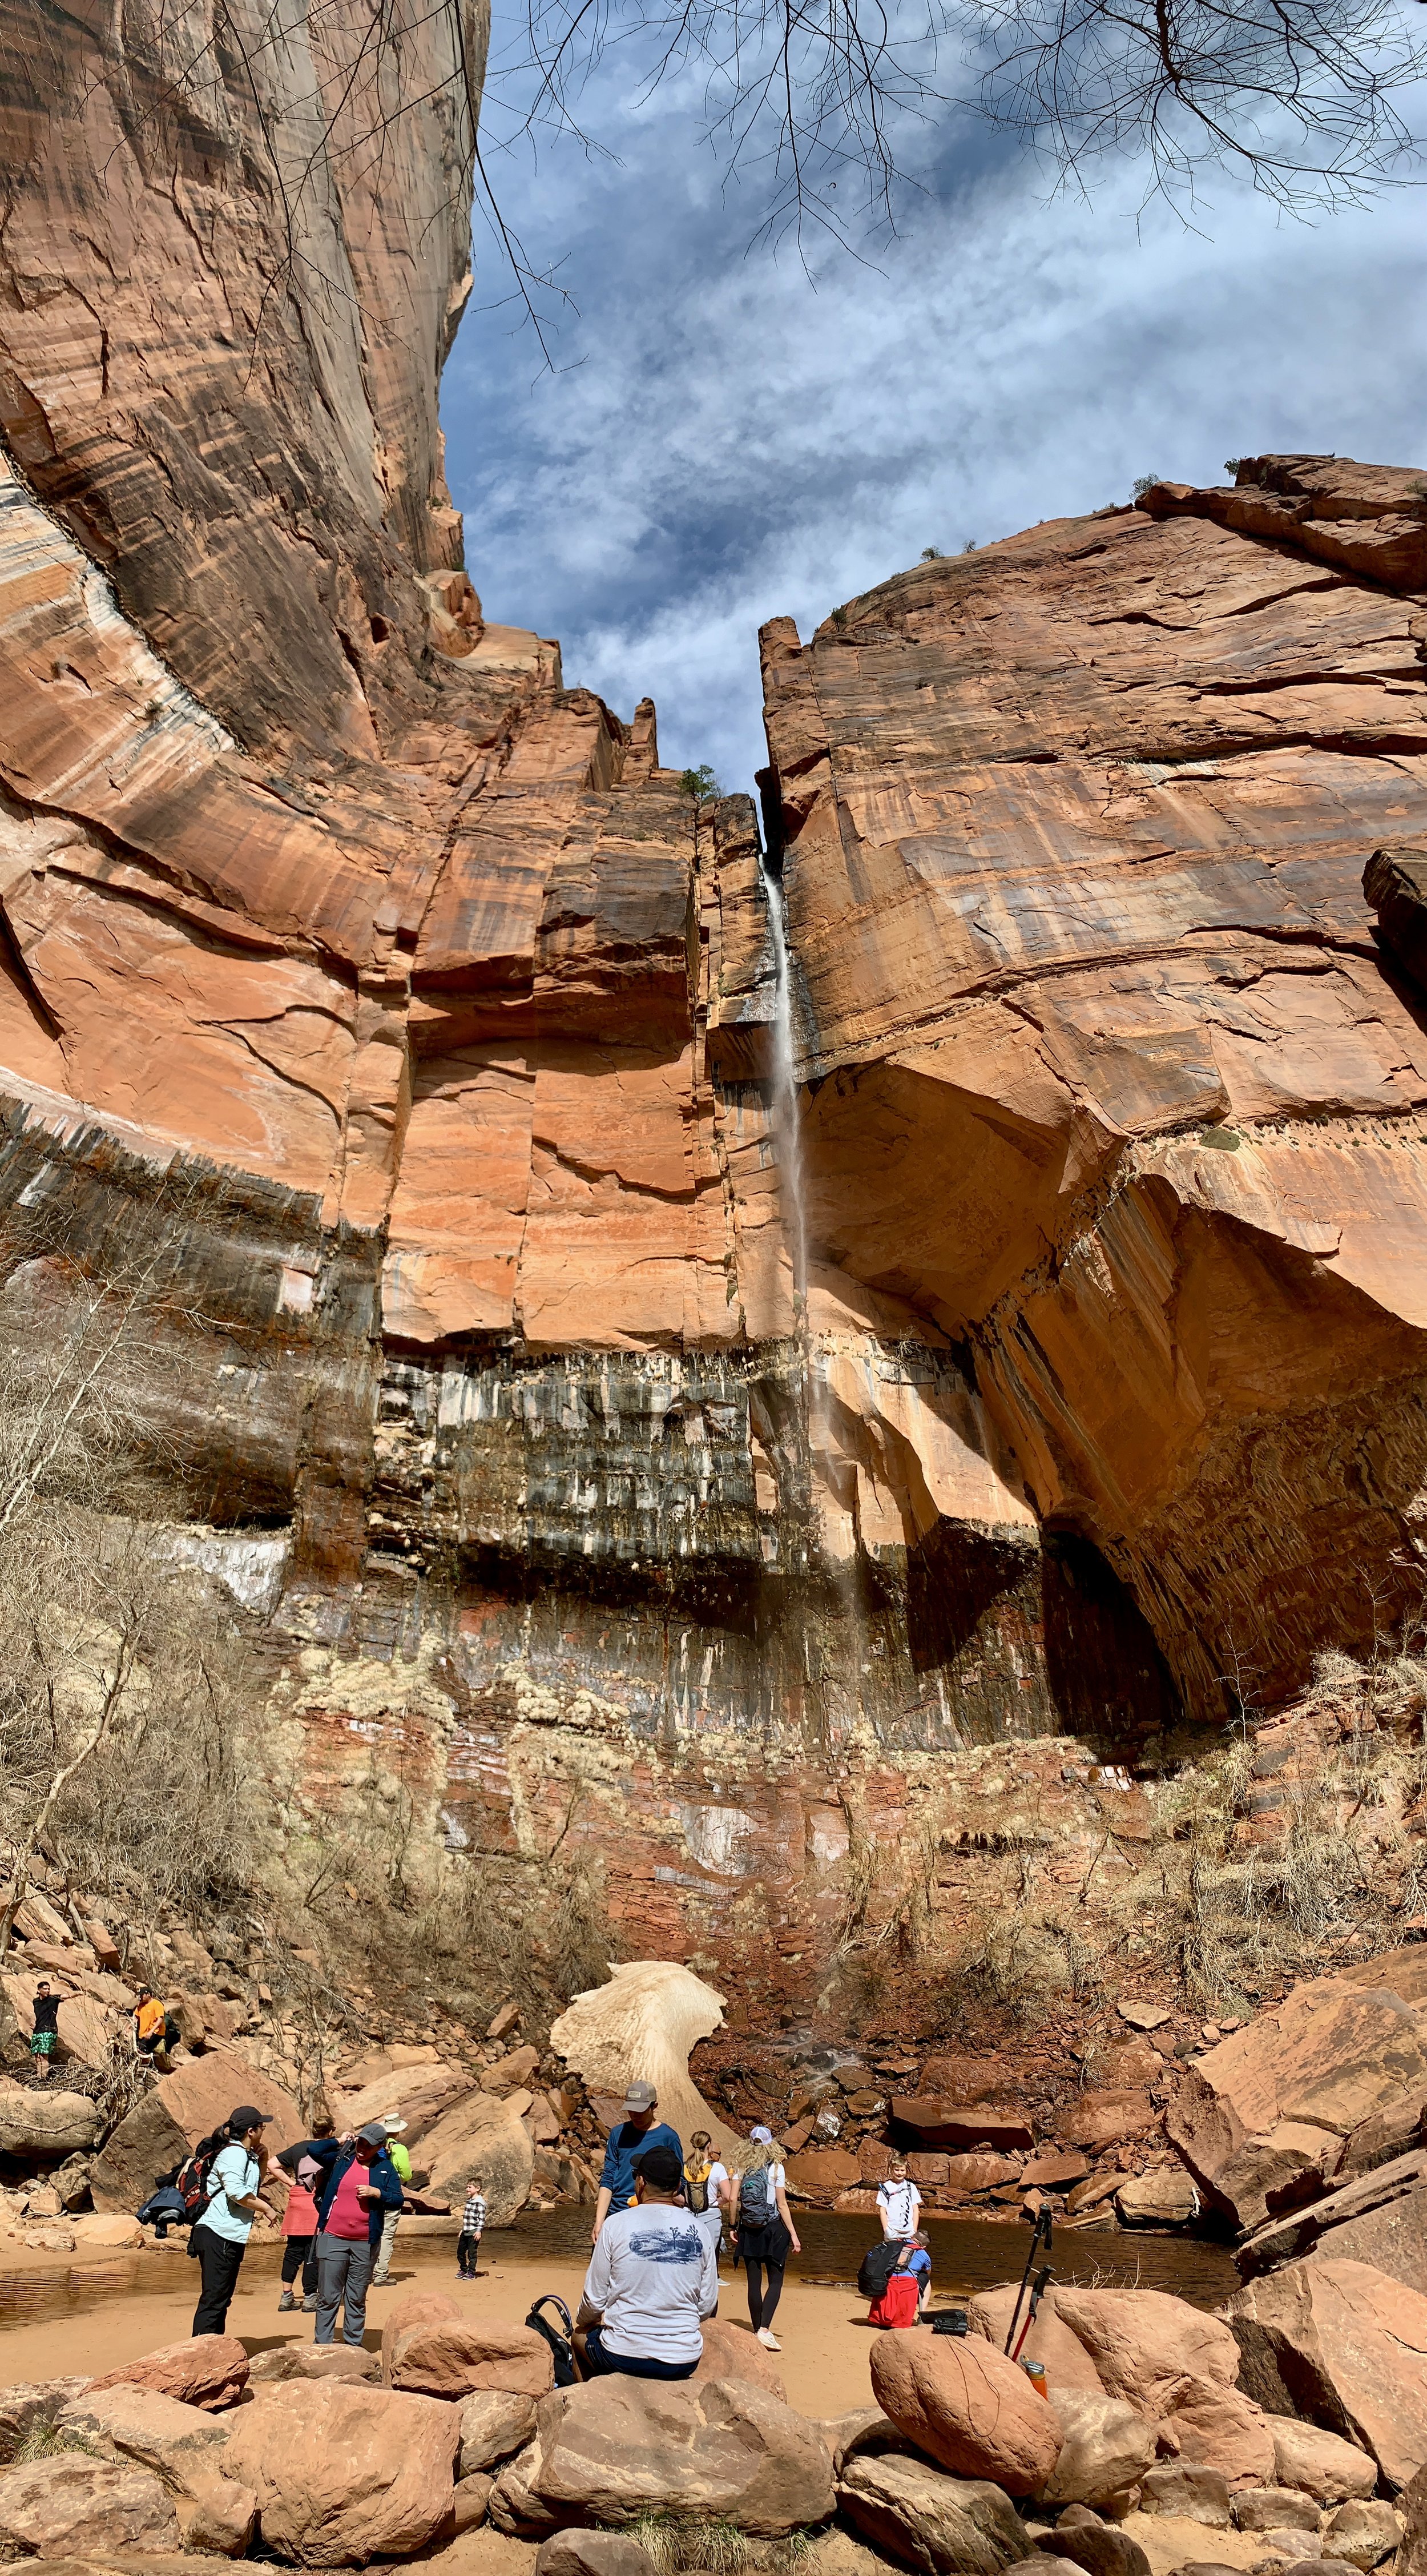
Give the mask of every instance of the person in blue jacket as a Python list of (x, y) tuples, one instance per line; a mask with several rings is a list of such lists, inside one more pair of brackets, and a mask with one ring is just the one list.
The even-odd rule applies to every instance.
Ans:
[(656, 2121), (657, 2093), (653, 2083), (639, 2079), (630, 2084), (624, 2102), (624, 2117), (610, 2132), (601, 2177), (591, 2241), (596, 2245), (609, 2212), (634, 2206), (636, 2198), (635, 2160), (656, 2147), (670, 2147), (683, 2165), (684, 2150), (678, 2134), (669, 2124)]
[(387, 2210), (402, 2207), (402, 2185), (386, 2153), (387, 2131), (381, 2122), (371, 2122), (352, 2137), (308, 2140), (307, 2152), (324, 2174), (317, 2193), (318, 2227), (313, 2250), (317, 2267), (317, 2302), (314, 2339), (317, 2345), (333, 2344), (339, 2305), (343, 2311), (343, 2342), (360, 2348), (364, 2337), (366, 2300)]

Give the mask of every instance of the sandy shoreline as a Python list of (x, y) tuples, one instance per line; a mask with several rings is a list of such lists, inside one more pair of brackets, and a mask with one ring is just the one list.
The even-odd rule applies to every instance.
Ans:
[[(0, 2331), (0, 2385), (80, 2373), (96, 2376), (189, 2333), (199, 2283), (183, 2239), (166, 2248), (82, 2263), (75, 2257), (16, 2250), (35, 2277), (38, 2296), (53, 2301), (55, 2273), (84, 2274), (65, 2310), (23, 2319), (13, 2309)], [(874, 2335), (856, 2291), (789, 2279), (777, 2317), (782, 2369), (792, 2404), (812, 2416), (834, 2414), (870, 2399), (868, 2351)], [(368, 2297), (366, 2342), (376, 2349), (385, 2317), (412, 2289), (441, 2289), (468, 2314), (522, 2323), (533, 2300), (546, 2290), (558, 2293), (573, 2311), (580, 2295), (584, 2265), (567, 2257), (506, 2255), (494, 2237), (475, 2283), (456, 2281), (453, 2245), (428, 2237), (404, 2251), (399, 2237), (391, 2282)], [(277, 2311), (280, 2283), (276, 2251), (268, 2249), (245, 2267), (230, 2312), (229, 2326), (254, 2352), (312, 2337), (312, 2317)], [(723, 2268), (719, 2315), (748, 2331), (744, 2281)], [(12, 2275), (20, 2268), (5, 2248), (0, 2275)], [(101, 2278), (110, 2285), (93, 2298)]]

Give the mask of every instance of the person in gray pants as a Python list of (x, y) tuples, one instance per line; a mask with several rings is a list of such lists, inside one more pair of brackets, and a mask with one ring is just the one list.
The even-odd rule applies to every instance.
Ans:
[(343, 2342), (359, 2348), (364, 2338), (366, 2301), (386, 2211), (402, 2206), (402, 2185), (387, 2155), (387, 2131), (380, 2122), (372, 2122), (351, 2138), (315, 2142), (311, 2151), (326, 2173), (318, 2201), (318, 2229), (313, 2250), (317, 2267), (316, 2345), (333, 2344), (339, 2307), (343, 2314)]

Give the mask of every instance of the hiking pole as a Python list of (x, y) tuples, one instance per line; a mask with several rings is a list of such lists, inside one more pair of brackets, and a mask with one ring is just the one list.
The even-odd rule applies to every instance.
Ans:
[(1032, 2287), (1029, 2307), (1025, 2323), (1010, 2356), (1014, 2360), (1019, 2360), (1024, 2345), (1033, 2327), (1043, 2295), (1053, 2276), (1051, 2264), (1046, 2263), (1039, 2272)]
[(1044, 2238), (1044, 2251), (1049, 2256), (1052, 2244), (1052, 2220), (1050, 2210), (1044, 2207), (1036, 2213), (1031, 2242), (1013, 2310), (1004, 2349), (1007, 2357), (1011, 2356), (1012, 2345), (1016, 2336), (1022, 2303), (1026, 2295), (1031, 2273)]

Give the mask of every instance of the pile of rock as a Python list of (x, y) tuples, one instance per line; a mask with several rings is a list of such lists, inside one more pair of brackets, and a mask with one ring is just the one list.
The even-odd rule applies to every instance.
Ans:
[[(1269, 2576), (1334, 2561), (1391, 2576), (1402, 2538), (1427, 2524), (1427, 2416), (1389, 2388), (1382, 2351), (1355, 2360), (1350, 2318), (1223, 2320), (1156, 2292), (1055, 2289), (1043, 2304), (1032, 2339), (1048, 2378), (1048, 2398), (1002, 2350), (1014, 2291), (977, 2297), (965, 2338), (919, 2329), (879, 2337), (871, 2348), (872, 2403), (838, 2420), (812, 2420), (793, 2409), (775, 2363), (745, 2333), (712, 2320), (698, 2373), (685, 2384), (614, 2378), (557, 2390), (549, 2346), (527, 2327), (468, 2317), (444, 2295), (412, 2295), (386, 2321), (380, 2354), (292, 2344), (250, 2360), (232, 2336), (202, 2337), (149, 2354), (105, 2378), (9, 2389), (0, 2396), (0, 2458), (43, 2423), (62, 2446), (0, 2472), (0, 2555), (196, 2552), (338, 2568), (409, 2556), (479, 2524), (543, 2546), (538, 2576), (650, 2576), (637, 2558), (570, 2541), (582, 2529), (616, 2531), (648, 2515), (715, 2520), (769, 2542), (840, 2519), (883, 2551), (930, 2576), (993, 2576), (1023, 2564), (1047, 2576), (1046, 2558), (1091, 2576), (1169, 2576), (1180, 2567)], [(1264, 2407), (1239, 2381), (1260, 2340), (1285, 2361), (1316, 2334), (1325, 2345), (1318, 2411), (1350, 2418), (1351, 2434)]]

